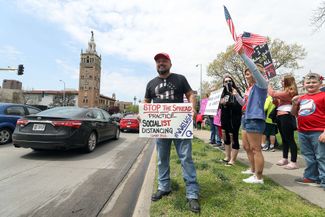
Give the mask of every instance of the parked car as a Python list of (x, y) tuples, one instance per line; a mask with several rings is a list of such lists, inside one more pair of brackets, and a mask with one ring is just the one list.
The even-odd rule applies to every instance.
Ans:
[(121, 113), (116, 113), (118, 114), (113, 114), (111, 115), (112, 119), (116, 121), (116, 122), (120, 122), (120, 121), (123, 116)]
[(21, 104), (9, 103), (0, 103), (0, 145), (5, 144), (11, 142), (12, 138), (12, 133), (13, 133), (16, 126), (16, 124), (17, 120), (27, 115), (34, 114), (35, 114), (41, 111), (40, 109), (30, 106)]
[(139, 124), (138, 115), (134, 114), (129, 114), (131, 115), (127, 115), (120, 120), (120, 127), (121, 131), (139, 131)]
[(119, 139), (120, 131), (118, 123), (112, 120), (110, 115), (105, 111), (101, 109), (95, 108), (63, 107), (58, 107), (43, 111), (37, 114), (20, 119), (17, 122), (17, 126), (13, 134), (13, 146), (18, 147), (31, 148), (35, 150), (55, 149), (62, 150), (77, 148), (82, 148), (87, 152), (91, 152), (95, 149), (98, 142), (110, 139)]

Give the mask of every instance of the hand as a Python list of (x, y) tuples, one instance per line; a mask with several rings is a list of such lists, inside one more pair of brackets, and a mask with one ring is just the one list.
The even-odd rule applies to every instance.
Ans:
[(233, 88), (232, 93), (232, 95), (237, 95), (238, 94), (237, 90)]
[(319, 141), (323, 143), (325, 143), (325, 130), (319, 137)]
[(226, 104), (225, 99), (223, 98), (221, 98), (219, 103), (222, 104)]
[(194, 122), (196, 122), (196, 117), (197, 113), (195, 109), (193, 109), (192, 112), (192, 117)]

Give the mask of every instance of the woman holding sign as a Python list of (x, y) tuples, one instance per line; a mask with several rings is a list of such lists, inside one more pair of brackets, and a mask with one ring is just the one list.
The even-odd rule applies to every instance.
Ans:
[(239, 147), (239, 142), (238, 137), (241, 120), (242, 111), (242, 107), (237, 101), (233, 94), (233, 90), (235, 90), (237, 94), (241, 95), (241, 94), (235, 83), (233, 79), (230, 75), (226, 75), (223, 79), (223, 86), (224, 88), (221, 97), (220, 101), (221, 113), (221, 121), (223, 140), (224, 140), (226, 157), (226, 158), (222, 160), (226, 163), (226, 166), (232, 166), (235, 162), (237, 158)]
[(243, 52), (243, 47), (238, 52), (247, 67), (244, 72), (245, 78), (248, 82), (249, 86), (244, 95), (244, 99), (241, 98), (238, 93), (234, 93), (237, 100), (239, 102), (243, 105), (242, 112), (243, 110), (242, 123), (242, 138), (243, 146), (246, 152), (252, 168), (242, 172), (244, 174), (248, 174), (253, 175), (248, 178), (242, 180), (247, 183), (258, 184), (262, 184), (264, 183), (262, 175), (264, 166), (264, 158), (262, 153), (261, 146), (262, 137), (265, 127), (265, 118), (264, 105), (267, 95), (268, 83), (262, 73), (264, 73), (264, 68), (260, 65), (255, 65), (253, 61)]

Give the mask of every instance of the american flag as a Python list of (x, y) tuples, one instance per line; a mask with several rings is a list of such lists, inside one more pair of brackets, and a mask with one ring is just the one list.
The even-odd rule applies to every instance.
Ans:
[(256, 34), (245, 32), (244, 33), (239, 35), (239, 36), (236, 35), (234, 25), (233, 23), (230, 15), (229, 12), (225, 6), (224, 7), (224, 12), (226, 20), (233, 38), (236, 43), (234, 48), (237, 53), (242, 47), (247, 56), (251, 57), (254, 51), (254, 47), (257, 45), (265, 44), (267, 41), (268, 40), (264, 37)]
[(233, 25), (232, 19), (229, 13), (229, 12), (225, 6), (224, 7), (224, 12), (227, 24), (228, 24), (230, 31), (235, 42), (237, 40), (237, 36), (235, 30), (234, 23)]

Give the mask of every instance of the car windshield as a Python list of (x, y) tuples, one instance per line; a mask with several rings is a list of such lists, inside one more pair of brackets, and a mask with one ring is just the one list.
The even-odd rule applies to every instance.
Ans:
[(39, 116), (54, 116), (65, 117), (69, 117), (77, 115), (85, 111), (85, 109), (76, 107), (58, 107), (50, 109), (41, 112), (36, 115)]

